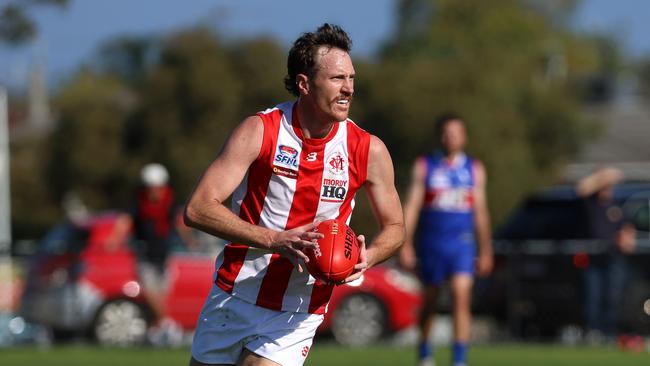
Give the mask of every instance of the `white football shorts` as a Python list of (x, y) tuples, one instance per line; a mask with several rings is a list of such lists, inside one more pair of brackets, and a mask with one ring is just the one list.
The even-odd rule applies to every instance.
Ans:
[(314, 335), (324, 316), (320, 314), (299, 313), (275, 311), (246, 302), (223, 291), (218, 286), (214, 285), (200, 314), (194, 336), (191, 353), (195, 360), (209, 364), (236, 364), (244, 348), (254, 353), (284, 366), (299, 366), (303, 365), (313, 341)]

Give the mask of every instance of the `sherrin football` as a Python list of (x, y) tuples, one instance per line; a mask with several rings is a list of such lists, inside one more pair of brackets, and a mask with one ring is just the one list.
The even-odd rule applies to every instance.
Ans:
[(318, 240), (318, 247), (315, 249), (308, 249), (304, 251), (310, 260), (306, 264), (306, 268), (312, 276), (323, 281), (330, 282), (338, 282), (343, 280), (349, 276), (352, 272), (359, 259), (360, 249), (354, 232), (343, 220), (335, 219), (331, 219), (320, 222), (315, 231), (324, 234), (323, 238)]

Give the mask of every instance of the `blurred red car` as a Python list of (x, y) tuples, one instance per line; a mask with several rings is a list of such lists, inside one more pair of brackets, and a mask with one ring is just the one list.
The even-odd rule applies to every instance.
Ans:
[[(113, 345), (140, 344), (146, 342), (149, 328), (155, 321), (151, 305), (143, 293), (142, 283), (138, 276), (136, 253), (130, 244), (131, 230), (119, 230), (124, 215), (106, 214), (90, 218), (81, 224), (64, 223), (51, 230), (41, 242), (31, 262), (21, 303), (21, 313), (27, 320), (43, 324), (55, 330), (81, 332), (91, 334), (100, 344)], [(337, 287), (333, 293), (328, 313), (318, 332), (331, 332), (340, 343), (354, 345), (371, 343), (392, 332), (415, 325), (420, 304), (419, 285), (414, 276), (389, 267), (381, 266), (368, 270), (362, 279), (350, 284)], [(212, 253), (174, 252), (168, 259), (166, 266), (167, 283), (164, 298), (165, 317), (171, 320), (186, 333), (191, 333), (204, 301), (211, 287), (217, 245), (212, 245)]]

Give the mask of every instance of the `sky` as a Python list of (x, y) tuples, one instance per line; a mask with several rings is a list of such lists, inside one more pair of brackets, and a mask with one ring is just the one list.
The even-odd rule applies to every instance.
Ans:
[[(395, 11), (397, 0), (339, 0), (317, 1), (293, 0), (115, 0), (71, 0), (66, 9), (43, 7), (32, 12), (39, 29), (39, 35), (35, 40), (19, 48), (0, 45), (0, 85), (19, 87), (24, 84), (30, 67), (37, 61), (44, 63), (49, 84), (54, 85), (63, 80), (82, 64), (92, 59), (101, 43), (118, 36), (164, 35), (180, 28), (201, 24), (210, 26), (229, 38), (250, 37), (264, 34), (275, 38), (286, 47), (302, 32), (312, 30), (324, 22), (336, 23), (346, 29), (354, 41), (353, 56), (371, 58), (380, 45), (392, 32), (395, 26)], [(613, 34), (621, 41), (627, 53), (634, 56), (650, 54), (650, 23), (646, 20), (650, 11), (650, 0), (583, 0), (574, 17), (574, 28), (586, 32), (601, 32)]]

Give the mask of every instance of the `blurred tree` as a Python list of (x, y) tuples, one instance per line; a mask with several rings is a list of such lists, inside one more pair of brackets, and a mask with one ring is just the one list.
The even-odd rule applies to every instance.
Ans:
[(161, 49), (159, 61), (154, 65), (141, 90), (142, 102), (137, 118), (130, 121), (138, 132), (140, 142), (131, 146), (131, 152), (148, 161), (158, 161), (168, 166), (172, 177), (172, 181), (183, 195), (189, 193), (199, 175), (214, 158), (227, 134), (239, 119), (238, 115), (242, 86), (226, 48), (214, 34), (203, 28), (179, 33), (164, 41)]
[(558, 20), (560, 11), (574, 8), (568, 4), (553, 8), (553, 12), (540, 12), (534, 6), (536, 1), (498, 0), (488, 2), (477, 0), (402, 0), (400, 4), (398, 27), (392, 39), (386, 44), (376, 65), (369, 66), (369, 74), (358, 79), (367, 81), (359, 89), (354, 113), (386, 142), (395, 160), (398, 182), (404, 184), (408, 179), (411, 163), (416, 155), (432, 150), (434, 146), (433, 121), (436, 115), (452, 109), (466, 118), (470, 137), (469, 152), (481, 158), (487, 165), (489, 176), (489, 193), (493, 217), (498, 222), (524, 194), (557, 180), (557, 168), (579, 150), (587, 135), (588, 124), (581, 118), (579, 94), (572, 87), (574, 78), (597, 71), (598, 55), (588, 41), (571, 33)]
[[(558, 167), (580, 149), (591, 127), (580, 115), (580, 82), (616, 64), (593, 37), (577, 35), (564, 26), (562, 13), (572, 10), (572, 2), (540, 12), (534, 0), (404, 0), (399, 3), (398, 28), (375, 60), (355, 60), (356, 80), (352, 118), (387, 143), (395, 165), (397, 183), (403, 187), (408, 182), (410, 167), (415, 156), (434, 148), (433, 119), (442, 111), (455, 110), (466, 118), (470, 136), (469, 152), (481, 158), (488, 165), (490, 202), (495, 222), (502, 218), (524, 194), (556, 180)], [(117, 38), (101, 48), (93, 67), (82, 69), (60, 89), (54, 103), (60, 120), (47, 143), (32, 142), (46, 158), (44, 173), (28, 177), (28, 169), (11, 169), (19, 175), (13, 182), (14, 190), (27, 200), (31, 189), (44, 208), (40, 220), (55, 219), (59, 202), (68, 191), (76, 191), (92, 210), (129, 207), (130, 193), (138, 180), (138, 168), (152, 160), (167, 165), (180, 200), (184, 199), (208, 164), (213, 160), (230, 130), (243, 118), (259, 110), (292, 98), (283, 88), (287, 52), (271, 40), (264, 38), (226, 42), (211, 30), (201, 28), (182, 31), (163, 38)], [(355, 230), (371, 235), (375, 230), (367, 202), (361, 197), (353, 222)], [(25, 162), (37, 163), (28, 146), (16, 147)], [(45, 189), (37, 183), (42, 181), (49, 182)]]
[(635, 70), (638, 76), (640, 90), (646, 98), (650, 98), (650, 58), (644, 59), (638, 62), (636, 66), (635, 65)]
[(122, 147), (124, 121), (133, 107), (132, 94), (115, 76), (97, 74), (89, 70), (81, 70), (59, 94), (54, 102), (59, 115), (58, 122), (49, 140), (47, 158), (47, 174), (51, 200), (58, 204), (69, 191), (75, 191), (91, 208), (113, 208), (116, 202), (124, 202), (125, 193), (125, 157)]
[(54, 205), (48, 190), (47, 177), (45, 170), (46, 165), (41, 157), (47, 156), (46, 141), (43, 137), (30, 137), (11, 142), (10, 149), (11, 153), (10, 168), (11, 173), (12, 233), (15, 238), (22, 239), (39, 237), (56, 221), (61, 217), (61, 211), (56, 203)]
[(96, 68), (101, 72), (107, 74), (113, 74), (119, 76), (125, 82), (132, 86), (137, 87), (143, 82), (148, 72), (157, 60), (159, 43), (156, 38), (146, 37), (138, 37), (122, 36), (109, 41), (101, 46), (96, 60)]
[(286, 72), (286, 52), (274, 41), (267, 39), (259, 39), (242, 42), (234, 45), (229, 55), (238, 78), (242, 85), (241, 93), (239, 116), (245, 116), (260, 110), (271, 107), (278, 103), (291, 98), (285, 89), (282, 81)]
[(69, 0), (17, 0), (15, 1), (9, 1), (0, 6), (0, 42), (4, 42), (11, 45), (18, 45), (32, 38), (37, 32), (37, 28), (34, 22), (28, 14), (31, 7), (36, 6), (44, 6), (42, 5), (64, 7), (68, 4)]

